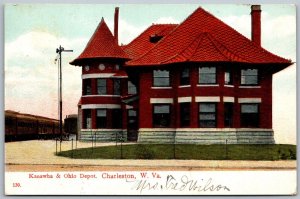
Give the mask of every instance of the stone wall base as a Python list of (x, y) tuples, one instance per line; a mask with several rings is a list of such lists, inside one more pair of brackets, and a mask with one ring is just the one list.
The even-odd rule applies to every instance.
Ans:
[(166, 143), (187, 144), (227, 144), (245, 144), (275, 144), (274, 133), (272, 129), (243, 129), (225, 128), (223, 129), (162, 129), (140, 129), (138, 136), (138, 143)]
[(83, 129), (80, 131), (80, 135), (79, 140), (84, 141), (89, 141), (106, 142), (115, 142), (117, 138), (118, 142), (119, 142), (122, 136), (124, 139), (124, 141), (127, 141), (127, 130), (119, 129), (93, 129), (87, 130)]

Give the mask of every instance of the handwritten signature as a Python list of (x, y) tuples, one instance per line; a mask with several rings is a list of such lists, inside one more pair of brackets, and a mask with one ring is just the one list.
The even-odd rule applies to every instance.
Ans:
[(183, 192), (184, 191), (206, 192), (230, 191), (229, 187), (225, 185), (217, 184), (213, 183), (213, 179), (211, 178), (210, 178), (206, 180), (203, 179), (199, 180), (189, 179), (189, 177), (185, 175), (184, 174), (181, 178), (177, 179), (172, 175), (168, 175), (165, 181), (162, 179), (158, 181), (153, 182), (146, 179), (136, 180), (131, 180), (129, 179), (125, 181), (129, 183), (135, 183), (132, 187), (132, 189), (140, 192), (141, 193), (144, 191), (149, 190), (158, 191), (171, 190)]

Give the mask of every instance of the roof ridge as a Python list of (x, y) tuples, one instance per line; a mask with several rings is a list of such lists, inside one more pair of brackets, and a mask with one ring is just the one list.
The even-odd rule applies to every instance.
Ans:
[(212, 43), (215, 47), (223, 56), (231, 61), (233, 61), (233, 59), (232, 58), (227, 56), (220, 48), (220, 47), (224, 48), (227, 52), (243, 61), (248, 61), (247, 59), (243, 58), (238, 55), (237, 55), (231, 51), (225, 46), (217, 40), (214, 36), (209, 33), (207, 34), (209, 39), (210, 39)]
[(194, 53), (191, 53), (193, 54), (189, 57), (191, 58), (194, 54), (197, 48), (201, 42), (199, 41), (202, 41), (204, 36), (204, 34), (202, 31), (194, 40), (181, 51), (175, 55), (170, 58), (166, 60), (161, 62), (161, 63), (165, 63), (181, 55), (187, 59), (185, 60), (188, 60), (188, 58), (183, 55), (182, 54), (189, 48), (197, 41), (197, 43), (198, 43), (196, 48), (194, 49)]

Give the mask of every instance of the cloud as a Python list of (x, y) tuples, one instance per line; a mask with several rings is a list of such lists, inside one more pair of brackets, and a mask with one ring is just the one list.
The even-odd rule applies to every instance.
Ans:
[(57, 55), (56, 55), (55, 49), (61, 45), (67, 49), (73, 48), (78, 49), (76, 57), (73, 53), (68, 54), (63, 52), (63, 61), (62, 65), (63, 71), (63, 99), (66, 105), (69, 104), (73, 104), (65, 107), (64, 114), (76, 113), (77, 109), (76, 106), (81, 93), (80, 69), (69, 65), (68, 62), (78, 56), (78, 52), (82, 50), (87, 40), (86, 38), (79, 38), (71, 40), (64, 38), (58, 38), (50, 33), (44, 32), (32, 31), (22, 35), (12, 42), (5, 44), (5, 109), (10, 109), (23, 112), (42, 115), (50, 117), (56, 117), (58, 101), (58, 77), (57, 79), (58, 69), (57, 64), (54, 64), (54, 60)]

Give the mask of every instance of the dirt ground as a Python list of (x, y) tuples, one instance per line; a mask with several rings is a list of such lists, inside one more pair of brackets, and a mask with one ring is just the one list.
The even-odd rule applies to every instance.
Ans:
[[(64, 157), (59, 157), (55, 155), (56, 149), (60, 152), (60, 144), (52, 140), (36, 140), (32, 141), (12, 142), (5, 143), (5, 165), (6, 171), (14, 172), (15, 171), (130, 171), (153, 170), (161, 170), (165, 171), (174, 170), (182, 171), (217, 170), (292, 170), (296, 169), (296, 161), (230, 161), (224, 160), (220, 161), (212, 160), (130, 160), (108, 159), (95, 159), (91, 160), (81, 159), (72, 159)], [(82, 148), (91, 147), (93, 143), (81, 142), (73, 142), (73, 147)], [(61, 151), (72, 149), (72, 141), (63, 141), (61, 145)], [(115, 143), (97, 143), (96, 146), (100, 146), (115, 145)]]

